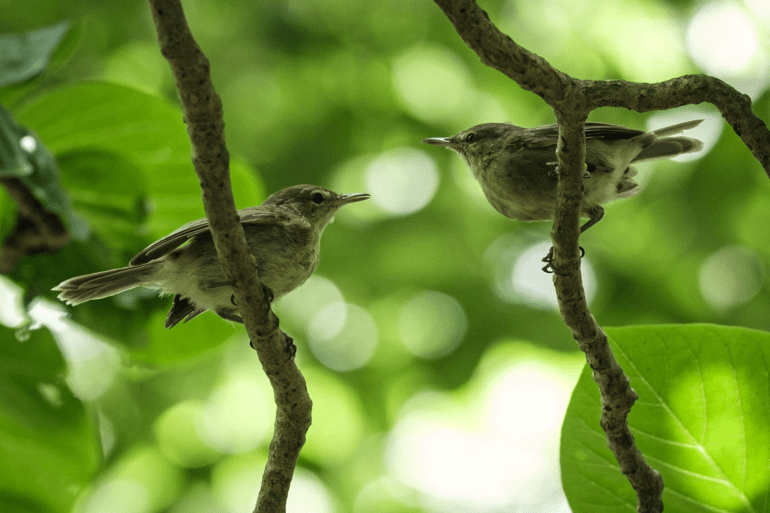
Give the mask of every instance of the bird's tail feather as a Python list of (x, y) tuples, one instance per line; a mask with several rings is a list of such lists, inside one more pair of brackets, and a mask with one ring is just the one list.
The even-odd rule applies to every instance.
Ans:
[(643, 150), (632, 162), (638, 162), (663, 158), (668, 158), (687, 153), (699, 151), (703, 148), (703, 144), (700, 140), (684, 137), (665, 137), (657, 140), (651, 145)]
[(683, 136), (673, 137), (667, 137), (670, 135), (677, 134), (689, 129), (693, 128), (699, 125), (703, 120), (694, 120), (666, 127), (653, 131), (657, 138), (652, 144), (640, 152), (633, 162), (638, 162), (663, 158), (668, 158), (683, 154), (699, 151), (703, 148), (703, 144), (700, 140)]
[(700, 119), (698, 120), (693, 120), (661, 128), (653, 131), (658, 137), (663, 137), (667, 136), (681, 133), (686, 130), (694, 128), (701, 124), (705, 120)]
[(115, 269), (72, 278), (63, 282), (52, 290), (62, 292), (57, 296), (61, 300), (73, 306), (91, 300), (104, 298), (143, 285), (150, 285), (158, 263), (152, 262), (146, 264)]

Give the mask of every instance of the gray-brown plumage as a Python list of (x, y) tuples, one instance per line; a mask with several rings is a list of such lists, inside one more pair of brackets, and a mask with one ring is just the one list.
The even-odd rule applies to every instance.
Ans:
[[(556, 208), (557, 169), (555, 152), (558, 138), (558, 129), (556, 125), (526, 128), (500, 123), (476, 125), (452, 137), (424, 139), (424, 143), (443, 146), (458, 152), (466, 161), (491, 205), (500, 213), (510, 218), (525, 221), (554, 220)], [(633, 179), (637, 172), (629, 166), (633, 163), (670, 157), (701, 150), (702, 142), (696, 139), (673, 135), (698, 126), (704, 120), (694, 120), (648, 132), (639, 131), (616, 125), (588, 122), (585, 127), (586, 147), (586, 169), (584, 173), (584, 195), (581, 214), (589, 219), (581, 228), (581, 232), (598, 222), (605, 214), (601, 205), (616, 199), (633, 196), (638, 192), (638, 185)]]
[[(233, 292), (226, 280), (218, 260), (207, 219), (200, 219), (187, 224), (149, 246), (133, 258), (127, 267), (71, 278), (53, 289), (61, 292), (58, 297), (69, 304), (76, 305), (90, 300), (104, 298), (140, 286), (158, 289), (162, 294), (174, 294), (173, 304), (165, 324), (167, 329), (182, 321), (187, 321), (209, 309), (228, 320), (242, 322), (239, 311), (232, 301)], [(270, 196), (261, 205), (240, 210), (239, 214), (247, 242), (256, 259), (261, 283), (271, 290), (274, 298), (279, 298), (305, 282), (317, 267), (319, 260), (320, 238), (323, 230), (342, 206), (370, 198), (368, 194), (341, 195), (315, 185), (299, 185), (284, 189)]]

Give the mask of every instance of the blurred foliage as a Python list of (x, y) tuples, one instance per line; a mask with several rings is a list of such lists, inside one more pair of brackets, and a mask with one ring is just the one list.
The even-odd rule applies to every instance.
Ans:
[(3, 392), (0, 402), (0, 431), (2, 435), (2, 453), (0, 473), (3, 477), (1, 503), (4, 511), (68, 511), (79, 489), (87, 485), (99, 464), (100, 453), (96, 429), (83, 403), (73, 395), (63, 379), (65, 363), (50, 333), (45, 329), (36, 330), (19, 340), (10, 329), (0, 327), (0, 382)]
[[(539, 270), (540, 243), (547, 246), (549, 223), (524, 224), (501, 217), (488, 205), (460, 158), (419, 143), (424, 137), (450, 135), (479, 122), (508, 120), (529, 127), (554, 121), (543, 102), (484, 65), (463, 44), (439, 9), (429, 0), (239, 2), (184, 1), (192, 31), (211, 62), (214, 82), (223, 100), (237, 206), (257, 205), (268, 193), (297, 183), (316, 183), (341, 192), (370, 191), (374, 199), (344, 209), (325, 233), (317, 276), (275, 306), (283, 326), (295, 339), (314, 405), (314, 420), (292, 490), (293, 511), (405, 512), (455, 510), (468, 501), (464, 486), (479, 469), (435, 498), (436, 483), (411, 483), (409, 469), (395, 470), (408, 419), (441, 417), (474, 440), (484, 414), (480, 404), (495, 404), (494, 377), (520, 365), (551, 366), (564, 375), (581, 358), (553, 303), (550, 281)], [(21, 343), (6, 329), (0, 378), (12, 384), (0, 411), (1, 452), (11, 443), (30, 463), (22, 480), (12, 466), (2, 466), (1, 511), (70, 511), (115, 511), (116, 504), (133, 504), (131, 511), (247, 511), (253, 506), (273, 421), (272, 396), (240, 326), (231, 327), (209, 313), (168, 331), (161, 326), (171, 302), (146, 291), (133, 291), (68, 310), (74, 320), (46, 320), (68, 364), (52, 356), (54, 342), (45, 329), (32, 331), (31, 341)], [(70, 223), (75, 239), (59, 253), (23, 258), (9, 277), (20, 288), (23, 304), (2, 306), (33, 317), (39, 299), (56, 300), (50, 288), (67, 278), (122, 265), (153, 240), (203, 214), (173, 80), (157, 48), (146, 3), (126, 1), (0, 0), (0, 33), (17, 34), (68, 21), (71, 27), (56, 48), (38, 52), (51, 58), (44, 74), (0, 88), (0, 102), (20, 125), (34, 131), (56, 159), (75, 217)], [(608, 208), (606, 218), (582, 239), (592, 311), (603, 326), (707, 322), (769, 330), (770, 181), (749, 152), (709, 105), (681, 109), (680, 117), (704, 118), (706, 149), (699, 160), (640, 165), (643, 193)], [(575, 77), (653, 81), (698, 71), (683, 42), (687, 22), (705, 2), (638, 0), (595, 7), (593, 0), (540, 2), (489, 0), (481, 3), (496, 23), (517, 40)], [(564, 502), (553, 475), (525, 488), (533, 477), (510, 472), (527, 493), (543, 492), (522, 506), (512, 497), (481, 494), (501, 508), (515, 504), (535, 510)], [(663, 125), (664, 116), (605, 109), (590, 118), (643, 129), (646, 120)], [(543, 387), (515, 379), (509, 397), (539, 397)], [(0, 190), (0, 229), (13, 223), (14, 203)], [(770, 98), (765, 85), (754, 94), (756, 112), (767, 120)], [(524, 420), (525, 399), (509, 407)], [(36, 366), (35, 372), (16, 379), (23, 364)], [(533, 444), (538, 430), (522, 434), (522, 444)], [(510, 460), (510, 453), (493, 448), (488, 454)], [(583, 420), (596, 428), (597, 409)]]

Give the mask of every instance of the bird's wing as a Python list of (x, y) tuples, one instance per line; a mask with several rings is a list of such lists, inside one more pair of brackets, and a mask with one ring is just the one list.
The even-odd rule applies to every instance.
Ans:
[(556, 146), (558, 139), (558, 126), (554, 124), (552, 125), (546, 125), (524, 130), (511, 139), (515, 142), (516, 149)]
[[(130, 260), (129, 265), (140, 265), (164, 256), (197, 235), (209, 232), (210, 230), (208, 220), (203, 218), (184, 225), (165, 237), (153, 243)], [(252, 207), (239, 211), (242, 224), (275, 224), (283, 217), (278, 214), (269, 212), (265, 212), (257, 207)]]
[[(585, 133), (586, 139), (601, 139), (608, 140), (629, 139), (643, 134), (646, 132), (627, 128), (622, 126), (595, 122), (586, 122), (585, 127)], [(554, 124), (529, 129), (519, 137), (525, 147), (539, 147), (556, 145), (558, 138), (558, 126)]]
[(645, 134), (646, 132), (616, 125), (592, 122), (587, 122), (585, 130), (586, 138), (589, 139), (595, 138), (609, 140), (629, 139), (635, 137)]

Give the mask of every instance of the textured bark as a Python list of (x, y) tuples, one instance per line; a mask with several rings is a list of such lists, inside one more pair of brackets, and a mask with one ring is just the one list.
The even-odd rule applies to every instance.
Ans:
[(175, 79), (185, 121), (192, 146), (192, 160), (201, 186), (206, 214), (224, 273), (233, 288), (248, 335), (273, 389), (277, 408), (274, 434), (255, 510), (259, 512), (283, 512), (296, 463), (311, 421), (311, 403), (304, 378), (286, 351), (292, 341), (279, 328), (278, 320), (272, 311), (264, 290), (258, 279), (256, 261), (248, 248), (235, 207), (229, 173), (229, 157), (225, 144), (221, 102), (211, 82), (208, 61), (191, 34), (179, 0), (149, 0), (162, 54), (169, 62)]

